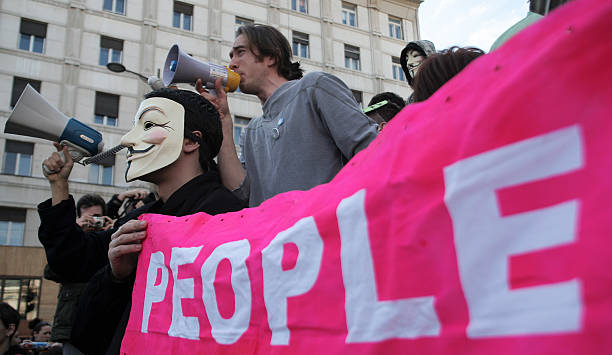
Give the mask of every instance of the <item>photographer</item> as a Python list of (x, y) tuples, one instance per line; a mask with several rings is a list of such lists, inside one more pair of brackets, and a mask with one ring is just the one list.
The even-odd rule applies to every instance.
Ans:
[[(107, 216), (113, 219), (118, 219), (131, 211), (157, 199), (154, 193), (151, 193), (145, 189), (139, 188), (137, 189), (129, 190), (121, 193), (113, 195), (106, 205)], [(123, 209), (121, 213), (119, 212), (123, 205)]]
[(106, 230), (112, 227), (113, 222), (111, 218), (107, 216), (105, 212), (106, 208), (106, 205), (103, 199), (99, 195), (91, 194), (86, 194), (79, 199), (76, 205), (77, 218), (76, 222), (84, 232)]

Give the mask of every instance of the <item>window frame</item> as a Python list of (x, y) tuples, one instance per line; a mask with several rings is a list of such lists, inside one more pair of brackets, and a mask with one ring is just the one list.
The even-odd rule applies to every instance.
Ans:
[[(357, 6), (357, 5), (345, 2), (342, 2), (342, 23), (348, 26), (354, 27), (358, 27)], [(352, 13), (354, 16), (354, 24), (350, 24), (349, 15)]]
[[(309, 34), (297, 31), (292, 31), (292, 47), (293, 55), (296, 56), (307, 59), (310, 58), (309, 41)], [(303, 56), (301, 50), (305, 49), (307, 55)]]
[[(352, 70), (361, 71), (360, 54), (360, 48), (358, 47), (347, 44), (344, 44), (344, 52), (345, 64), (345, 68)], [(355, 69), (355, 62), (357, 67)]]
[[(181, 30), (189, 31), (193, 31), (193, 5), (191, 4), (178, 1), (174, 1), (173, 4), (172, 27)], [(185, 28), (186, 24), (187, 17), (189, 20), (189, 24), (188, 28)], [(178, 25), (175, 24), (176, 17), (178, 14)]]
[[(123, 55), (122, 55), (124, 44), (124, 40), (106, 36), (100, 35), (100, 49), (98, 61), (98, 64), (105, 67), (108, 63), (113, 62), (122, 63)], [(105, 62), (103, 62), (103, 53), (106, 49), (106, 53), (104, 55)], [(114, 56), (118, 53), (118, 61)]]
[[(43, 22), (21, 17), (17, 49), (35, 53), (44, 54), (46, 45), (46, 37), (48, 24)], [(36, 45), (36, 40), (40, 40), (43, 41), (38, 51)], [(27, 46), (22, 45), (27, 43)]]
[[(401, 40), (404, 40), (403, 22), (401, 18), (396, 17), (389, 15), (388, 19), (389, 29), (389, 35), (392, 39), (393, 38)], [(395, 36), (394, 34), (395, 31)]]
[(407, 82), (407, 78), (406, 80), (405, 74), (401, 65), (400, 59), (397, 57), (392, 57), (392, 76), (394, 80), (402, 81)]
[[(126, 0), (103, 0), (103, 5), (102, 7), (103, 11), (111, 12), (116, 14), (125, 15), (126, 7)], [(123, 7), (122, 11), (117, 11), (117, 6), (119, 2), (121, 2)], [(110, 1), (111, 5), (111, 9), (106, 8), (107, 2), (108, 1)]]
[[(87, 178), (88, 183), (93, 184), (108, 186), (114, 186), (114, 161), (112, 165), (98, 164), (94, 163), (90, 164), (90, 168), (88, 174), (88, 180)], [(105, 177), (110, 178), (110, 184), (105, 183)], [(95, 169), (95, 179), (92, 178), (92, 174)], [(105, 170), (110, 167), (110, 176), (107, 173), (109, 170)]]
[[(25, 228), (27, 213), (27, 209), (8, 207), (0, 206), (0, 226), (2, 226), (5, 222), (7, 226), (6, 235), (4, 238), (0, 233), (0, 245), (5, 246), (23, 246), (23, 242), (25, 237)], [(20, 224), (21, 226), (20, 231), (21, 235), (17, 237), (18, 244), (11, 243), (13, 244), (8, 243), (11, 239), (11, 233), (13, 224)], [(3, 232), (2, 227), (0, 227), (0, 232)]]
[[(118, 127), (118, 120), (120, 100), (120, 96), (115, 94), (108, 93), (96, 91), (94, 99), (94, 112), (93, 123), (96, 124), (114, 127)], [(114, 119), (114, 125), (108, 124), (111, 119)], [(103, 123), (96, 122), (101, 119)]]
[(235, 16), (234, 28), (234, 32), (235, 34), (238, 29), (238, 28), (244, 25), (253, 24), (254, 24), (254, 20), (238, 16)]
[[(300, 12), (301, 13), (308, 14), (308, 0), (291, 0), (291, 9), (294, 11)], [(300, 1), (303, 1), (304, 5), (303, 7), (301, 6)]]
[[(5, 142), (5, 148), (2, 166), (2, 174), (17, 176), (32, 176), (32, 166), (34, 147), (33, 143), (11, 140), (7, 139)], [(8, 154), (15, 154), (14, 165), (11, 167), (14, 172), (7, 171)], [(23, 164), (27, 164), (27, 172), (22, 173)], [(27, 155), (29, 162), (22, 163)], [(19, 147), (21, 148), (14, 148)]]
[[(38, 317), (40, 312), (40, 301), (42, 290), (42, 277), (31, 277), (9, 276), (0, 276), (0, 302), (6, 302), (19, 312), (19, 314), (29, 320), (33, 319)], [(12, 286), (8, 285), (6, 281), (17, 281), (19, 283), (16, 302), (6, 297), (7, 294), (11, 294), (6, 289)], [(25, 286), (27, 291), (34, 290), (35, 297), (29, 302), (34, 302), (35, 308), (31, 311), (35, 312), (31, 315), (27, 315), (32, 312), (25, 312), (28, 303), (27, 298), (27, 294), (22, 294)], [(34, 287), (30, 287), (30, 282), (34, 282)]]

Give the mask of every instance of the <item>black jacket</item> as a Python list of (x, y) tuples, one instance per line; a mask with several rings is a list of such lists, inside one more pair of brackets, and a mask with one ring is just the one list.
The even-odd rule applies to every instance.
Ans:
[[(38, 206), (41, 222), (38, 236), (46, 250), (49, 266), (65, 279), (75, 281), (86, 281), (91, 279), (81, 298), (75, 322), (72, 329), (71, 342), (80, 350), (87, 354), (101, 354), (108, 348), (109, 353), (118, 354), (123, 333), (127, 324), (127, 316), (130, 308), (133, 280), (123, 283), (114, 282), (111, 277), (107, 254), (111, 235), (122, 224), (145, 213), (155, 213), (176, 216), (182, 216), (204, 211), (210, 215), (240, 210), (244, 204), (221, 184), (218, 173), (208, 172), (193, 179), (181, 187), (164, 203), (160, 200), (148, 204), (132, 212), (115, 223), (114, 229), (108, 231), (85, 233), (75, 226), (76, 213), (72, 197), (53, 207), (49, 199)], [(113, 339), (116, 329), (118, 334)]]

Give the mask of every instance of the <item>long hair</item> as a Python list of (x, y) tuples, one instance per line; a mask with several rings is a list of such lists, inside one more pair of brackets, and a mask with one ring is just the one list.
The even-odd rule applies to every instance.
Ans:
[[(184, 137), (200, 144), (199, 151), (199, 162), (203, 171), (217, 170), (217, 166), (213, 159), (218, 155), (223, 138), (219, 113), (210, 102), (200, 95), (194, 92), (186, 90), (180, 90), (169, 88), (163, 88), (146, 94), (144, 98), (160, 97), (169, 99), (178, 103), (183, 106), (185, 110), (184, 125)], [(202, 134), (202, 139), (191, 132), (199, 130)]]
[(420, 66), (415, 78), (413, 86), (414, 92), (414, 102), (424, 101), (432, 95), (442, 86), (467, 66), (470, 62), (486, 53), (479, 48), (469, 47), (463, 48), (455, 46), (436, 54), (430, 55)]
[(247, 24), (239, 27), (236, 32), (236, 36), (245, 35), (249, 42), (250, 49), (255, 55), (258, 61), (262, 61), (264, 57), (268, 56), (275, 59), (277, 72), (281, 76), (288, 80), (294, 80), (299, 79), (303, 76), (303, 72), (298, 62), (291, 62), (292, 56), (292, 51), (289, 43), (282, 33), (272, 26), (257, 24)]

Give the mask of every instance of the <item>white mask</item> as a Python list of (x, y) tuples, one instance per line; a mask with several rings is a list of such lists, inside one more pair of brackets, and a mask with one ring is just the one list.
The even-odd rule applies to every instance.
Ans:
[(170, 165), (178, 159), (182, 150), (184, 135), (184, 118), (185, 110), (182, 105), (170, 99), (159, 97), (153, 97), (143, 100), (135, 116), (134, 128), (122, 137), (121, 144), (128, 147), (128, 164), (126, 172), (126, 181), (129, 182)]
[(425, 58), (419, 51), (415, 50), (410, 50), (408, 53), (406, 60), (407, 60), (407, 65), (410, 71), (411, 77), (414, 78), (417, 72), (419, 67), (424, 60)]

